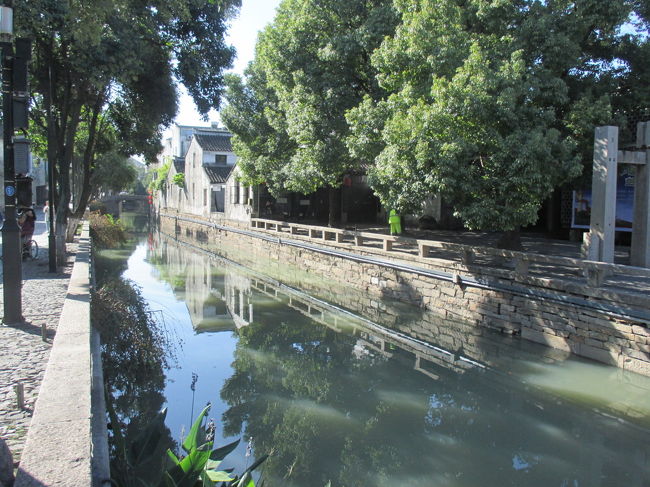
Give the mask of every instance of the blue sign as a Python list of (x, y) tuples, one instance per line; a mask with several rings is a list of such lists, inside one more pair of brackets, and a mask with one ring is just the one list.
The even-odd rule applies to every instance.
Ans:
[[(635, 172), (635, 168), (628, 166), (623, 166), (618, 168), (616, 199), (615, 226), (615, 231), (631, 232), (633, 224), (634, 190)], [(575, 228), (590, 229), (591, 203), (591, 189), (573, 191), (572, 220), (571, 228)]]
[(6, 195), (10, 197), (14, 195), (15, 194), (15, 190), (14, 186), (7, 186), (5, 189), (5, 191)]

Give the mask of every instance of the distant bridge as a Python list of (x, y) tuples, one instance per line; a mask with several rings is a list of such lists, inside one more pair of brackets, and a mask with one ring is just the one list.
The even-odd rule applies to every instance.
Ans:
[(107, 212), (117, 216), (121, 215), (124, 212), (129, 212), (143, 214), (148, 214), (149, 210), (148, 198), (147, 195), (112, 195), (101, 199), (102, 202), (106, 207)]

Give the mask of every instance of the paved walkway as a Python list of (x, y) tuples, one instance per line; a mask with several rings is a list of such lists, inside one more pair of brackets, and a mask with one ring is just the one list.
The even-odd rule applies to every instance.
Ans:
[[(48, 239), (42, 211), (37, 211), (37, 222), (34, 237), (39, 246), (39, 257), (35, 260), (23, 261), (23, 285), (22, 292), (23, 312), (26, 322), (23, 326), (15, 327), (0, 326), (0, 438), (5, 440), (13, 455), (14, 467), (18, 464), (40, 386), (48, 360), (52, 343), (67, 292), (68, 284), (74, 260), (69, 257), (67, 266), (55, 274), (48, 271)], [(18, 410), (15, 387), (20, 381), (24, 385), (25, 405), (24, 410)], [(43, 342), (41, 330), (44, 323), (48, 329), (47, 341)], [(0, 314), (3, 306), (2, 281), (0, 278)], [(68, 244), (68, 253), (74, 253), (76, 246)]]

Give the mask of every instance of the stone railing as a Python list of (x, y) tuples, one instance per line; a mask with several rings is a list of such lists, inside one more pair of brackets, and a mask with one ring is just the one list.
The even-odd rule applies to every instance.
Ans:
[(40, 389), (15, 482), (13, 487), (60, 486), (64, 487), (97, 486), (110, 485), (107, 433), (99, 339), (90, 322), (90, 241), (87, 221), (79, 241), (79, 246), (67, 293), (44, 377)]
[(373, 247), (388, 252), (398, 252), (411, 254), (423, 259), (440, 258), (454, 260), (466, 266), (481, 264), (480, 259), (495, 260), (501, 265), (513, 269), (514, 279), (520, 281), (531, 275), (531, 266), (552, 267), (556, 271), (560, 269), (573, 278), (584, 279), (586, 285), (592, 288), (598, 288), (617, 276), (634, 277), (650, 279), (650, 269), (623, 265), (613, 264), (568, 257), (547, 255), (529, 252), (505, 250), (484, 246), (478, 246), (381, 234), (372, 232), (367, 232), (285, 222), (273, 220), (255, 218), (251, 220), (251, 228), (305, 237), (312, 241), (320, 241), (351, 245), (360, 249)]

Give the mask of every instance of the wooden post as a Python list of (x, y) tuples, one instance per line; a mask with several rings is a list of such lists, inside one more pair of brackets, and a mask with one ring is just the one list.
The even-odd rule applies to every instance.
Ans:
[(515, 273), (518, 278), (527, 276), (529, 272), (530, 261), (522, 256), (517, 256), (514, 258), (515, 264)]
[(630, 253), (630, 264), (636, 266), (650, 268), (650, 166), (650, 151), (648, 148), (650, 145), (650, 122), (640, 122), (637, 126), (637, 139), (636, 144), (638, 148), (645, 148), (645, 159), (644, 164), (635, 165), (636, 169), (634, 193), (634, 199), (633, 228)]
[(595, 128), (592, 187), (590, 231), (590, 243), (588, 251), (588, 260), (599, 261), (613, 263), (614, 259), (614, 247), (615, 225), (617, 164), (618, 146), (618, 126), (604, 126)]
[(607, 273), (605, 269), (599, 268), (592, 265), (585, 268), (585, 272), (589, 286), (597, 288), (602, 286), (606, 277), (607, 277)]
[(464, 248), (461, 252), (461, 260), (462, 264), (467, 265), (472, 264), (474, 260), (474, 253), (472, 249), (470, 249)]
[(419, 256), (422, 257), (429, 257), (430, 247), (428, 245), (421, 243), (418, 244), (419, 250)]
[(16, 397), (17, 403), (17, 407), (19, 410), (23, 410), (25, 406), (24, 401), (24, 385), (22, 382), (18, 382), (15, 387)]

